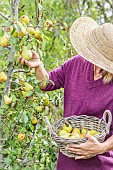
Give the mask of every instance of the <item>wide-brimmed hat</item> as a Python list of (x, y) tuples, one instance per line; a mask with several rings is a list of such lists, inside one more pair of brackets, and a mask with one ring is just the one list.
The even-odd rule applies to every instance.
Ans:
[(109, 72), (113, 73), (113, 26), (111, 23), (107, 23), (100, 25), (94, 20), (92, 18), (88, 17), (80, 17), (80, 18), (75, 20), (70, 29), (70, 38), (73, 46), (78, 53), (87, 60), (92, 63), (96, 65)]

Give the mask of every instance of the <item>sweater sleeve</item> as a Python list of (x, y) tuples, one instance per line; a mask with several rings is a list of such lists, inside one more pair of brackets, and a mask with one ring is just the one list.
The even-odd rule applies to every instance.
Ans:
[(51, 83), (51, 82), (47, 84), (46, 88), (41, 91), (50, 91), (62, 88), (64, 88), (67, 78), (68, 75), (69, 77), (72, 71), (73, 73), (73, 69), (75, 72), (75, 68), (76, 68), (78, 64), (76, 63), (83, 63), (82, 59), (83, 61), (83, 58), (79, 55), (77, 55), (73, 57), (68, 60), (58, 68), (54, 69), (53, 71), (49, 72), (49, 79), (54, 83)]

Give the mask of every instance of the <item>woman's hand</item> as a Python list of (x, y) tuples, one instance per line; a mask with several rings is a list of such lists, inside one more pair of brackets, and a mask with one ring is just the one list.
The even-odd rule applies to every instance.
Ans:
[(28, 61), (21, 57), (20, 55), (19, 60), (22, 64), (26, 64), (28, 67), (35, 68), (39, 67), (41, 64), (40, 58), (38, 54), (36, 52), (32, 50), (32, 59)]
[(78, 144), (69, 145), (66, 147), (67, 151), (77, 154), (78, 156), (77, 155), (75, 159), (84, 159), (89, 158), (95, 156), (99, 154), (101, 154), (105, 152), (104, 143), (100, 143), (97, 139), (89, 134), (86, 135), (86, 136), (88, 140), (84, 143)]

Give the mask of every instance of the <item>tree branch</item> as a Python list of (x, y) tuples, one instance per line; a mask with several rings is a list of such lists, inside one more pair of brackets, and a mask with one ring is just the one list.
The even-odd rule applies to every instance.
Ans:
[(36, 123), (33, 133), (33, 136), (29, 144), (29, 146), (23, 157), (23, 159), (22, 163), (25, 164), (28, 162), (27, 157), (30, 150), (32, 146), (35, 139), (36, 134), (38, 126), (37, 125)]
[(15, 20), (18, 21), (18, 8), (20, 1), (21, 0), (14, 0), (13, 6), (12, 9), (14, 16)]
[(13, 70), (13, 74), (17, 72), (21, 72), (28, 73), (31, 71), (31, 67), (29, 70), (19, 69), (15, 69)]
[(0, 13), (0, 17), (1, 15), (4, 19), (8, 20), (12, 25), (13, 22), (8, 18), (1, 12)]

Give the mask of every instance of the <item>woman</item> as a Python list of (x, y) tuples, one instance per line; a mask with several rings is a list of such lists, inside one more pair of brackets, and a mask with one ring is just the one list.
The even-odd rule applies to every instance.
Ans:
[[(21, 64), (25, 64), (24, 63), (30, 67), (34, 67), (36, 71), (36, 78), (39, 80), (46, 80), (51, 79), (54, 83), (54, 85), (50, 83), (46, 85), (46, 88), (42, 83), (40, 88), (44, 91), (48, 91), (58, 89), (62, 87), (64, 88), (64, 117), (75, 115), (82, 115), (95, 116), (101, 119), (103, 113), (106, 109), (110, 110), (113, 114), (113, 54), (113, 25), (109, 23), (104, 24), (100, 26), (92, 19), (88, 17), (81, 17), (74, 22), (70, 30), (70, 38), (73, 45), (78, 54), (77, 56), (73, 57), (64, 63), (61, 67), (54, 70), (49, 73), (45, 70), (43, 65), (40, 60), (39, 56), (33, 51), (33, 56), (31, 61), (27, 61), (20, 57)], [(110, 133), (106, 138), (106, 139), (103, 143), (99, 143), (96, 138), (88, 134), (86, 136), (88, 140), (85, 143), (81, 144), (67, 146), (67, 150), (74, 153), (78, 155), (75, 159), (73, 158), (69, 158), (61, 153), (59, 152), (57, 167), (57, 170), (113, 170), (113, 121), (112, 123)]]

